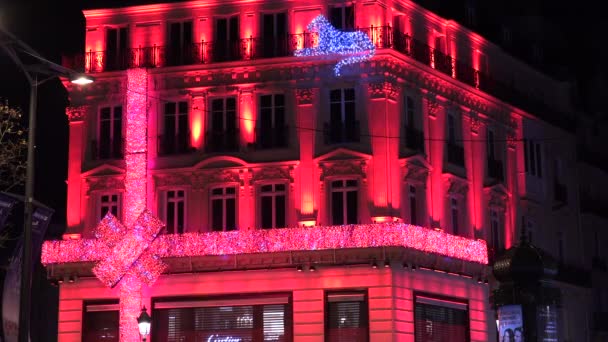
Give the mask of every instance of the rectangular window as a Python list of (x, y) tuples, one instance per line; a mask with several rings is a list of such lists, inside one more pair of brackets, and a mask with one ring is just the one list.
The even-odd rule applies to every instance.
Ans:
[(448, 114), (447, 119), (448, 139), (448, 143), (454, 145), (456, 144), (456, 124), (454, 116), (452, 114)]
[(167, 234), (180, 234), (184, 233), (185, 209), (185, 190), (170, 190), (166, 192), (166, 209), (165, 213), (166, 229)]
[(524, 140), (525, 168), (526, 172), (531, 175), (542, 179), (543, 172), (542, 167), (542, 149), (541, 144), (533, 140), (526, 139)]
[(286, 225), (286, 184), (267, 184), (260, 187), (260, 208), (261, 228), (284, 228)]
[(291, 299), (289, 295), (258, 295), (254, 297), (242, 296), (230, 298), (209, 299), (203, 300), (156, 301), (154, 304), (152, 330), (153, 328), (152, 340), (159, 342), (232, 341), (246, 341), (255, 342), (270, 341), (285, 342), (292, 341), (292, 310)]
[(491, 245), (494, 252), (498, 251), (502, 249), (501, 238), (500, 240), (502, 230), (501, 226), (500, 213), (496, 210), (492, 209), (490, 212), (490, 217), (491, 239)]
[(452, 234), (456, 235), (460, 235), (460, 224), (459, 203), (458, 199), (454, 198), (450, 198), (451, 208), (451, 216), (452, 230)]
[(227, 97), (225, 98), (216, 98), (211, 101), (211, 111), (210, 130), (206, 136), (206, 144), (210, 152), (226, 152), (238, 150), (238, 135), (237, 122), (236, 97)]
[(264, 95), (260, 96), (260, 115), (258, 123), (256, 140), (259, 148), (267, 149), (268, 148), (281, 148), (287, 146), (287, 128), (285, 124), (285, 99), (283, 94), (275, 94), (273, 95)]
[(430, 296), (416, 295), (414, 307), (415, 333), (415, 342), (436, 342), (440, 341), (459, 342), (465, 342), (469, 341), (469, 317), (468, 306), (466, 303), (456, 300), (435, 298)]
[(338, 143), (357, 142), (359, 139), (359, 124), (356, 119), (355, 98), (355, 92), (354, 88), (346, 88), (344, 89), (335, 89), (330, 91), (330, 121), (327, 128), (330, 131), (328, 132), (329, 143)]
[(337, 180), (331, 182), (331, 220), (333, 225), (358, 224), (358, 180)]
[(211, 202), (211, 217), (212, 221), (211, 223), (213, 231), (230, 231), (236, 229), (236, 187), (221, 187), (212, 189), (210, 198)]
[(283, 12), (279, 13), (274, 13), (264, 14), (262, 17), (262, 37), (263, 35), (262, 50), (263, 56), (267, 58), (272, 57), (287, 56), (287, 14)]
[(161, 147), (159, 151), (160, 154), (177, 154), (187, 152), (190, 146), (190, 141), (188, 111), (188, 102), (184, 101), (178, 102), (168, 102), (164, 104), (164, 125), (163, 134), (161, 138)]
[(362, 342), (369, 341), (369, 327), (368, 304), (367, 293), (362, 291), (354, 292), (335, 292), (326, 294), (326, 310), (325, 325), (326, 329), (325, 340), (329, 342)]
[(355, 26), (354, 9), (353, 5), (347, 5), (345, 6), (332, 7), (330, 10), (330, 23), (337, 29), (343, 31), (350, 31), (354, 30)]
[(116, 218), (120, 219), (120, 205), (119, 201), (120, 199), (120, 195), (116, 193), (111, 194), (103, 194), (100, 196), (99, 217), (100, 220), (103, 219), (108, 212), (112, 214)]
[(193, 26), (191, 21), (186, 21), (184, 22), (173, 22), (168, 24), (169, 28), (169, 39), (166, 60), (167, 58), (167, 64), (171, 66), (189, 64), (193, 62)]
[(487, 147), (487, 154), (488, 158), (494, 160), (496, 159), (495, 154), (495, 140), (494, 131), (489, 129), (488, 128), (486, 138), (487, 144), (486, 149)]
[(94, 148), (93, 159), (105, 159), (122, 158), (122, 106), (115, 106), (113, 107), (104, 107), (100, 109), (99, 116), (99, 122), (98, 141)]
[(404, 100), (405, 110), (405, 116), (404, 118), (406, 127), (413, 128), (415, 127), (415, 106), (414, 99), (410, 96), (405, 96), (405, 102)]
[(410, 216), (410, 223), (413, 225), (419, 225), (418, 219), (417, 208), (416, 191), (416, 187), (411, 185), (409, 187), (409, 194)]
[(128, 27), (121, 27), (119, 28), (108, 28), (106, 32), (105, 66), (104, 71), (109, 71), (125, 69), (127, 65), (128, 37)]
[(98, 341), (119, 342), (119, 308), (118, 301), (106, 301), (102, 302), (94, 301), (84, 303), (84, 310), (82, 326), (83, 327), (82, 338), (82, 342), (96, 342)]
[(240, 38), (238, 14), (233, 16), (222, 18), (217, 18), (215, 21), (215, 40), (213, 44), (213, 55), (212, 60), (216, 62), (231, 61), (239, 59), (240, 55), (240, 48), (239, 43)]

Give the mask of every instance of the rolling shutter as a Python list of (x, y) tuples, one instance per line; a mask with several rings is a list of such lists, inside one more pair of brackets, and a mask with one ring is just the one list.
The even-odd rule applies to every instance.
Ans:
[(369, 340), (368, 325), (367, 298), (365, 293), (361, 292), (354, 292), (352, 293), (334, 293), (327, 294), (326, 341), (337, 342), (364, 342)]
[(469, 317), (467, 304), (456, 301), (445, 300), (422, 296), (416, 296), (415, 309), (415, 342), (464, 342), (469, 341), (469, 334), (468, 323)]
[(100, 341), (115, 342), (119, 342), (119, 311), (118, 304), (112, 303), (85, 303), (84, 308), (82, 342), (95, 342)]

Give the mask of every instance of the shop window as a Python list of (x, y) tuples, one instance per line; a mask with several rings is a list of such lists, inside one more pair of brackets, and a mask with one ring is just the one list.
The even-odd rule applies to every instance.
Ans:
[(356, 291), (358, 292), (335, 292), (326, 294), (326, 336), (325, 340), (328, 342), (362, 342), (369, 341), (368, 301), (366, 292)]

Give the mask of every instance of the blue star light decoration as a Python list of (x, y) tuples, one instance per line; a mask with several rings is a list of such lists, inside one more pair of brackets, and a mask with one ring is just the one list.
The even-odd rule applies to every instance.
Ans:
[(340, 77), (341, 68), (346, 65), (352, 64), (371, 59), (375, 52), (376, 47), (368, 36), (364, 33), (360, 31), (348, 32), (344, 32), (334, 28), (328, 20), (323, 15), (319, 15), (312, 20), (307, 27), (307, 31), (318, 33), (318, 43), (317, 47), (299, 49), (294, 52), (294, 56), (313, 56), (328, 55), (332, 54), (348, 56), (337, 63), (334, 68), (335, 75)]

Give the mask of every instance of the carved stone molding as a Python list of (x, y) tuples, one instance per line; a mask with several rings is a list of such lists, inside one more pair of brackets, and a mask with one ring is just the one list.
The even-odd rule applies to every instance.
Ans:
[(452, 175), (448, 175), (445, 179), (447, 192), (450, 195), (463, 197), (467, 195), (468, 191), (468, 184), (466, 180), (456, 177)]
[(309, 105), (313, 104), (314, 92), (312, 88), (299, 88), (297, 89), (296, 90), (296, 94), (297, 104), (300, 105)]
[(507, 144), (507, 148), (510, 150), (515, 150), (516, 148), (516, 136), (514, 131), (508, 131), (507, 134), (506, 138)]
[(426, 100), (428, 116), (433, 119), (436, 119), (437, 113), (439, 109), (440, 105), (437, 99), (435, 94), (431, 93), (427, 93)]
[(396, 100), (399, 93), (399, 86), (395, 82), (384, 81), (380, 82), (368, 83), (369, 94), (370, 92), (370, 98), (375, 99), (380, 99), (387, 98), (391, 100)]
[(320, 165), (321, 171), (320, 181), (324, 181), (326, 177), (341, 176), (360, 176), (365, 182), (366, 178), (366, 174), (367, 164), (365, 161), (357, 160), (355, 161), (341, 161), (329, 163), (323, 163)]
[(495, 186), (484, 189), (486, 193), (488, 200), (488, 207), (491, 209), (496, 210), (500, 212), (505, 212), (507, 207), (508, 198), (509, 196), (507, 192), (502, 185)]
[(476, 111), (472, 110), (469, 113), (470, 121), (470, 125), (471, 133), (474, 135), (478, 135), (482, 123)]
[(169, 174), (159, 174), (153, 176), (156, 187), (175, 186), (187, 186), (191, 185), (191, 177), (189, 174), (179, 173), (173, 173)]
[(237, 170), (213, 170), (211, 171), (202, 171), (193, 175), (193, 186), (196, 188), (203, 188), (211, 184), (226, 183), (238, 183), (241, 187), (244, 186), (244, 181)]
[(405, 170), (404, 181), (411, 184), (426, 186), (426, 182), (429, 174), (429, 169), (422, 165), (415, 163), (406, 163), (404, 167)]
[(66, 117), (67, 115), (69, 121), (71, 122), (82, 121), (85, 119), (88, 108), (88, 106), (71, 106), (66, 108)]
[(266, 167), (259, 169), (251, 169), (249, 170), (252, 175), (251, 179), (251, 183), (262, 181), (275, 180), (288, 180), (291, 184), (294, 180), (290, 172), (287, 168), (275, 167)]
[(113, 176), (95, 177), (87, 178), (86, 180), (87, 192), (85, 193), (89, 194), (94, 191), (120, 190), (124, 190), (125, 188), (124, 180), (124, 176), (120, 175), (121, 176)]

